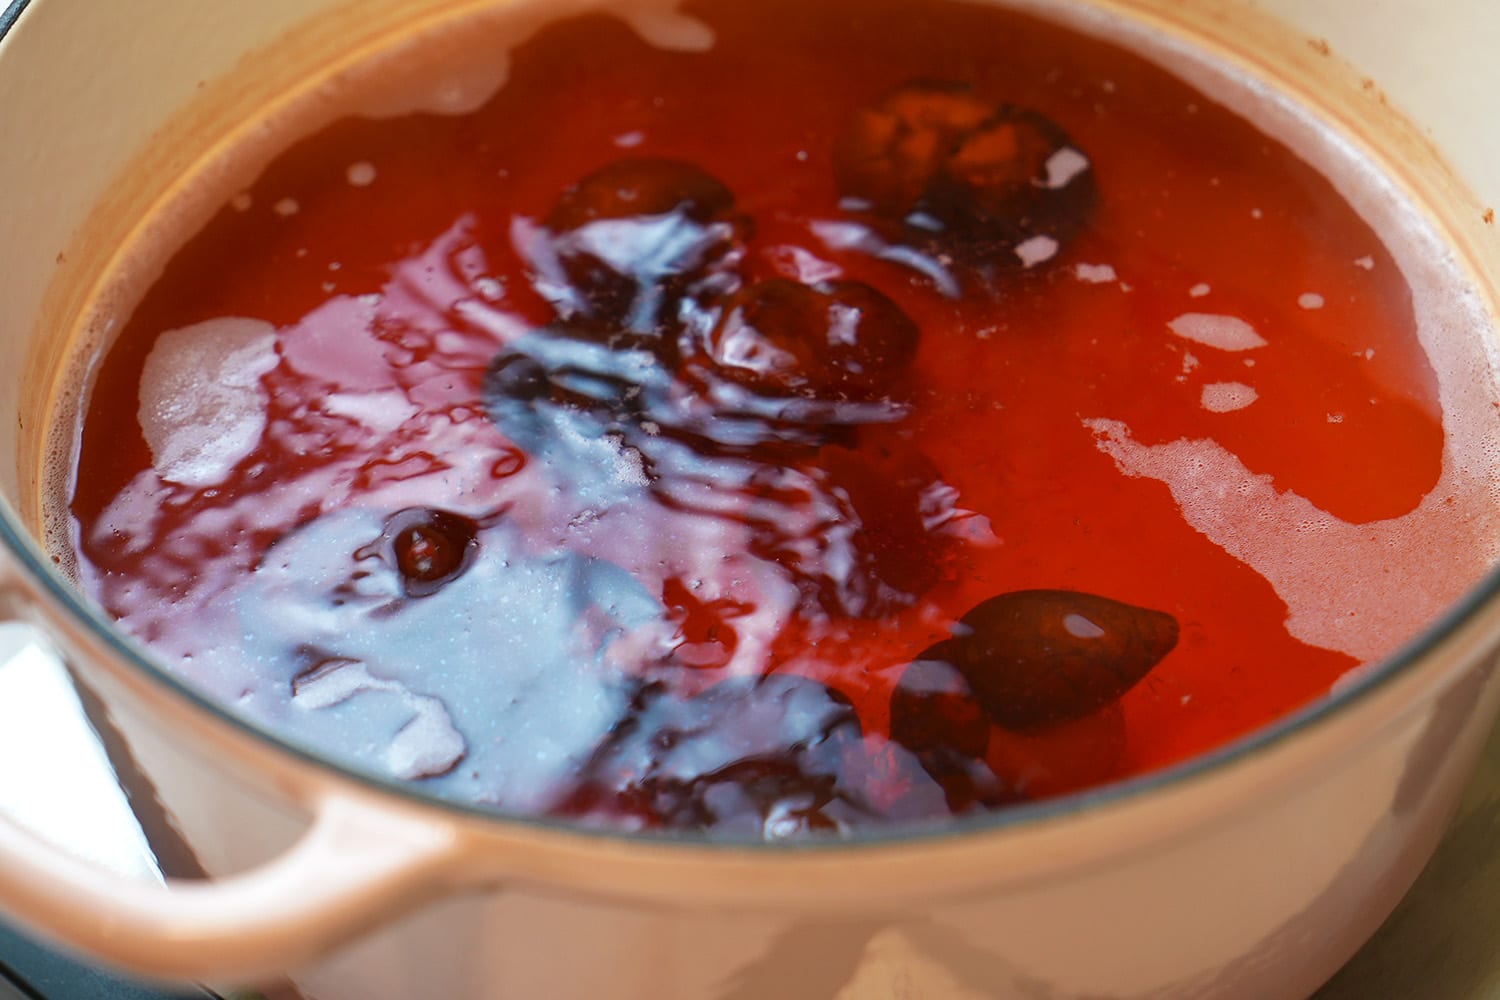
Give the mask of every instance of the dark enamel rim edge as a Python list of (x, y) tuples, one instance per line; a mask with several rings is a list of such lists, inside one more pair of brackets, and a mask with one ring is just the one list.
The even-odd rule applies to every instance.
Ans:
[(0, 38), (3, 38), (16, 21), (27, 6), (30, 0), (12, 0), (0, 13)]

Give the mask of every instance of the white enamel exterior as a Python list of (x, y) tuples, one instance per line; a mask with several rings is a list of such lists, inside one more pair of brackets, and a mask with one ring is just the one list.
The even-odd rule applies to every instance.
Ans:
[[(855, 848), (770, 854), (604, 840), (466, 816), (363, 785), (261, 742), (136, 668), (13, 555), (0, 576), (0, 611), (41, 624), (106, 704), (208, 870), (232, 876), (205, 886), (118, 884), (0, 823), (0, 906), (60, 940), (140, 973), (236, 982), (287, 972), (311, 1000), (650, 998), (654, 1000), (974, 1000), (978, 998), (1293, 998), (1306, 996), (1354, 952), (1404, 892), (1435, 845), (1500, 705), (1494, 670), (1500, 606), (1479, 608), (1407, 670), (1332, 715), (1230, 762), (1148, 791), (984, 833)], [(142, 180), (127, 175), (151, 137), (243, 58), (340, 4), (337, 0), (261, 0), (253, 5), (169, 0), (34, 0), (0, 48), (0, 411), (19, 414), (0, 436), (0, 486), (12, 507), (26, 510), (39, 364), (69, 307), (68, 277), (91, 253), (77, 241), (99, 206)], [(1500, 129), (1482, 127), (1499, 104), (1500, 73), (1486, 46), (1500, 35), (1500, 6), (1488, 1), (1370, 5), (1360, 0), (1268, 0), (1264, 3), (1360, 65), (1448, 154), (1477, 200), (1413, 158), (1416, 184), (1444, 205), (1439, 214), (1489, 283), (1500, 255), (1479, 214), (1482, 198), (1500, 198)], [(1304, 40), (1262, 53), (1266, 64), (1315, 86), (1325, 72), (1329, 104), (1358, 131), (1403, 133), (1350, 72)], [(1138, 6), (1229, 34), (1259, 21), (1226, 4), (1142, 0)], [(1270, 30), (1225, 39), (1232, 46), (1281, 39)], [(349, 24), (392, 6), (370, 0)]]

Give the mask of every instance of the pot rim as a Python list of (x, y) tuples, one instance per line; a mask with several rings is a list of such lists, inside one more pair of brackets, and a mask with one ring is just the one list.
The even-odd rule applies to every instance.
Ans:
[[(379, 796), (393, 797), (406, 807), (433, 811), (464, 822), (514, 828), (533, 834), (557, 834), (592, 842), (690, 846), (696, 851), (768, 857), (924, 844), (950, 845), (955, 841), (1011, 831), (1027, 832), (1060, 819), (1104, 811), (1108, 807), (1130, 805), (1227, 770), (1318, 729), (1321, 724), (1372, 704), (1377, 693), (1419, 669), (1425, 661), (1444, 664), (1443, 650), (1491, 610), (1500, 624), (1500, 564), (1493, 568), (1422, 631), (1386, 657), (1369, 663), (1360, 677), (1345, 688), (1315, 700), (1213, 750), (1139, 776), (1047, 800), (915, 825), (891, 825), (824, 840), (782, 842), (676, 833), (616, 831), (543, 816), (490, 809), (425, 793), (418, 786), (387, 778), (319, 754), (216, 702), (159, 664), (142, 647), (118, 631), (112, 622), (54, 569), (8, 501), (0, 500), (0, 543), (17, 562), (21, 574), (41, 586), (41, 599), (81, 626), (129, 672), (149, 678), (154, 687), (271, 754), (286, 757), (322, 775)], [(12, 0), (0, 10), (0, 41), (4, 41), (32, 0)]]
[(19, 17), (31, 0), (11, 0), (4, 10), (0, 10), (0, 39), (4, 36)]

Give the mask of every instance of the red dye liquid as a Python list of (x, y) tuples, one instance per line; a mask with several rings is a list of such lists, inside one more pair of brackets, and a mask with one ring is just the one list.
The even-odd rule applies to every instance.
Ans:
[[(1188, 759), (1318, 697), (1355, 661), (1289, 636), (1286, 605), (1264, 578), (1191, 527), (1163, 482), (1127, 475), (1101, 446), (1097, 420), (1118, 421), (1142, 445), (1212, 439), (1258, 474), (1349, 523), (1407, 513), (1437, 481), (1443, 439), (1432, 374), (1416, 342), (1409, 292), (1370, 227), (1298, 156), (1148, 62), (1104, 42), (1013, 13), (968, 4), (769, 0), (689, 5), (717, 38), (708, 53), (663, 51), (602, 14), (555, 24), (515, 50), (506, 87), (476, 114), (344, 121), (290, 149), (177, 254), (102, 361), (84, 422), (73, 505), (84, 586), (180, 674), (292, 739), (462, 801), (616, 825), (776, 837), (920, 820), (1062, 793)], [(231, 362), (194, 383), (184, 343)], [(143, 373), (149, 412), (187, 408), (142, 433)], [(180, 425), (198, 423), (210, 445), (183, 443)]]

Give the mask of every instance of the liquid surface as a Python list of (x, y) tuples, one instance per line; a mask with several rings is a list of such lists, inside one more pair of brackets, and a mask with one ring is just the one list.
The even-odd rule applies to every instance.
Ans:
[[(72, 502), (81, 584), (181, 676), (295, 741), (447, 798), (613, 826), (777, 838), (933, 819), (1067, 792), (1188, 759), (1307, 703), (1358, 663), (1344, 643), (1310, 644), (1269, 581), (1203, 530), (1170, 482), (1190, 481), (1228, 506), (1247, 489), (1190, 442), (1215, 441), (1253, 485), (1355, 527), (1413, 511), (1440, 480), (1444, 440), (1435, 379), (1417, 341), (1410, 293), (1386, 247), (1322, 177), (1278, 143), (1138, 56), (1030, 17), (971, 4), (719, 0), (683, 8), (712, 32), (706, 51), (661, 49), (621, 20), (595, 14), (550, 26), (511, 52), (508, 82), (478, 112), (344, 121), (292, 147), (176, 255), (101, 362), (83, 424)], [(1144, 475), (1142, 454), (1174, 469)]]

